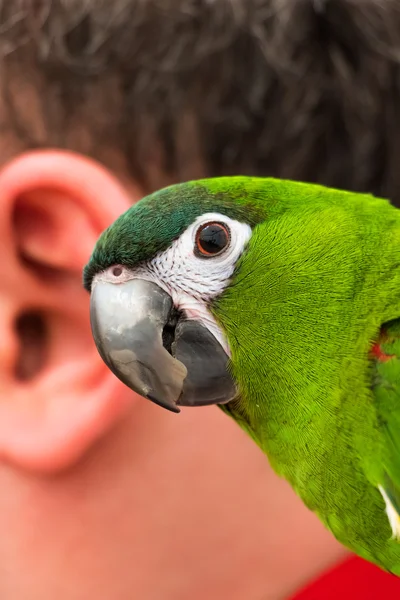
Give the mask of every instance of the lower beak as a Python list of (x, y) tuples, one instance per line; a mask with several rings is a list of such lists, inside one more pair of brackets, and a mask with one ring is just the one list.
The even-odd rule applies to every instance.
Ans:
[(191, 406), (227, 403), (237, 395), (236, 385), (228, 369), (229, 358), (218, 341), (208, 329), (198, 321), (186, 320), (182, 317), (177, 320), (171, 297), (156, 284), (140, 279), (133, 279), (121, 284), (115, 284), (99, 280), (94, 284), (91, 295), (91, 323), (93, 336), (99, 353), (112, 372), (126, 385), (137, 393), (174, 412), (179, 412), (178, 405)]

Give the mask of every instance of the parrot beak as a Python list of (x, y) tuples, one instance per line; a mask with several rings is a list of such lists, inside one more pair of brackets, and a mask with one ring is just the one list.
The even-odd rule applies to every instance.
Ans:
[(237, 395), (236, 386), (228, 370), (229, 358), (218, 341), (207, 328), (199, 322), (182, 318), (173, 306), (172, 298), (155, 283), (140, 279), (132, 279), (126, 282), (116, 284), (99, 280), (94, 282), (91, 294), (91, 307), (90, 312), (93, 337), (101, 357), (113, 373), (126, 385), (137, 393), (174, 412), (180, 412), (179, 406), (193, 406), (227, 403)]

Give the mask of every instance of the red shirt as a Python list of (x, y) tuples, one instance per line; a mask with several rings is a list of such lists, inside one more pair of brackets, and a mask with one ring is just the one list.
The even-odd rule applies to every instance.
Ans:
[(400, 578), (385, 572), (373, 565), (357, 557), (352, 557), (325, 574), (316, 581), (310, 584), (302, 591), (288, 600), (385, 600), (400, 599)]

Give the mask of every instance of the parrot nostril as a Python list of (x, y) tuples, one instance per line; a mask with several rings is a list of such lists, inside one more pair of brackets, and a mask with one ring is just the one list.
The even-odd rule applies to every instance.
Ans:
[(15, 368), (15, 376), (21, 381), (28, 381), (34, 378), (42, 369), (46, 363), (47, 355), (48, 337), (45, 319), (41, 313), (33, 311), (26, 311), (19, 315), (15, 323), (15, 330), (19, 340), (19, 352)]

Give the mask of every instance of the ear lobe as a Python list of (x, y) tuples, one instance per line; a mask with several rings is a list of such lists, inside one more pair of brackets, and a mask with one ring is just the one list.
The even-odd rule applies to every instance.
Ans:
[(89, 450), (125, 416), (139, 398), (127, 392), (116, 378), (109, 375), (104, 368), (93, 369), (94, 360), (86, 374), (87, 378), (96, 377), (96, 382), (85, 389), (76, 387), (74, 383), (76, 376), (68, 364), (65, 369), (64, 388), (60, 387), (63, 377), (38, 381), (38, 385), (31, 388), (31, 383), (24, 389), (20, 388), (17, 394), (11, 394), (7, 399), (13, 403), (12, 409), (4, 405), (0, 407), (0, 458), (25, 470), (50, 475), (70, 468), (85, 456)]
[[(8, 345), (2, 353), (10, 359), (0, 361), (0, 455), (24, 468), (50, 472), (68, 467), (81, 456), (124, 415), (135, 396), (111, 374), (100, 359), (92, 339), (89, 320), (89, 296), (82, 286), (82, 268), (87, 261), (101, 232), (138, 198), (133, 198), (107, 170), (86, 158), (67, 152), (40, 151), (23, 155), (7, 165), (0, 173), (0, 230), (3, 255), (15, 258), (0, 263), (0, 303), (9, 308), (0, 312), (0, 331), (10, 332)], [(33, 310), (41, 316), (44, 334), (33, 344), (25, 344), (23, 335), (19, 345), (13, 320)], [(24, 355), (34, 351), (44, 345), (44, 360), (38, 371), (21, 381), (15, 363), (24, 363)]]

